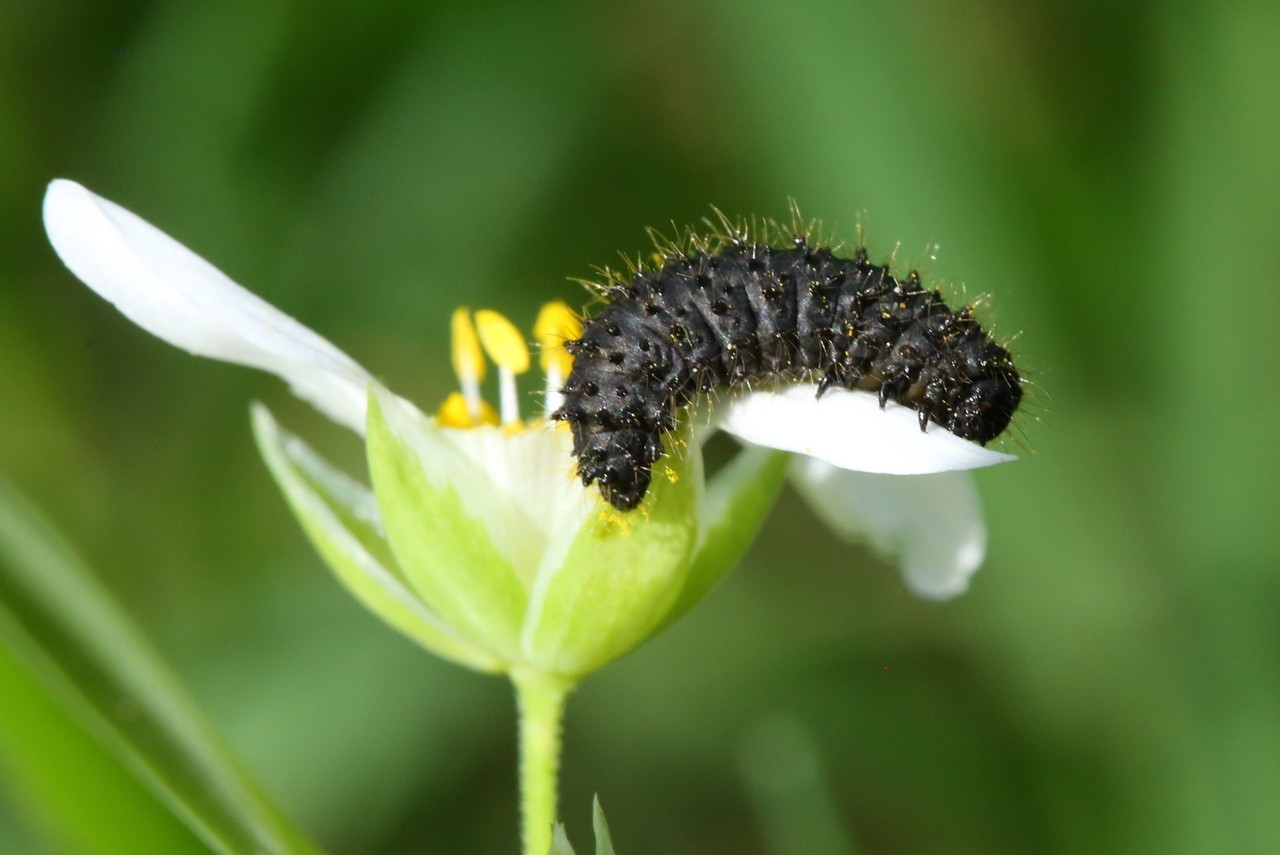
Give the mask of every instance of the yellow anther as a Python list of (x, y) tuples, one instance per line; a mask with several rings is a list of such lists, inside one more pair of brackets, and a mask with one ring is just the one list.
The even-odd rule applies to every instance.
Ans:
[(534, 336), (540, 346), (540, 364), (543, 372), (548, 374), (557, 369), (561, 378), (567, 377), (572, 367), (573, 358), (564, 347), (564, 342), (578, 339), (582, 332), (582, 322), (578, 315), (563, 301), (554, 301), (543, 306), (534, 325)]
[(441, 427), (450, 428), (469, 428), (481, 425), (492, 425), (496, 426), (499, 422), (498, 414), (490, 405), (482, 401), (480, 405), (480, 412), (478, 420), (472, 417), (468, 403), (462, 393), (456, 391), (449, 394), (436, 413), (437, 424)]
[(451, 322), (452, 360), (455, 373), (463, 383), (472, 382), (477, 383), (483, 379), (485, 374), (485, 360), (469, 308), (459, 307), (453, 313)]
[(530, 360), (527, 343), (517, 328), (500, 313), (490, 310), (480, 310), (475, 313), (475, 320), (480, 342), (485, 352), (494, 363), (517, 374), (528, 371)]

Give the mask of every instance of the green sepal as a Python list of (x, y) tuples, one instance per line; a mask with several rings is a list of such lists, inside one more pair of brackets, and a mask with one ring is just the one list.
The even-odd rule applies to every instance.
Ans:
[(703, 512), (704, 527), (701, 541), (696, 549), (686, 583), (678, 599), (663, 621), (663, 627), (672, 623), (700, 601), (741, 559), (755, 538), (773, 506), (786, 479), (791, 458), (787, 453), (749, 445), (709, 481)]
[(370, 490), (329, 465), (301, 440), (281, 428), (264, 406), (255, 404), (252, 409), (253, 431), (262, 456), (308, 538), (342, 584), (362, 604), (389, 625), (441, 657), (479, 671), (494, 672), (502, 670), (502, 661), (465, 639), (418, 599), (401, 575), (383, 535), (376, 500)]
[(523, 642), (525, 660), (543, 670), (569, 675), (588, 674), (640, 644), (656, 630), (684, 587), (697, 534), (703, 486), (702, 454), (685, 429), (668, 440), (667, 455), (655, 470), (653, 482), (643, 503), (634, 511), (619, 513), (602, 504), (602, 512), (586, 520), (574, 534), (552, 543), (543, 559), (531, 595)]
[[(519, 634), (528, 598), (512, 565), (498, 548), (477, 509), (501, 506), (506, 499), (481, 468), (438, 435), (441, 431), (406, 403), (373, 384), (370, 389), (367, 423), (367, 450), (370, 473), (389, 544), (405, 577), (421, 599), (453, 628), (507, 663), (519, 657)], [(459, 492), (463, 484), (470, 493), (468, 505)]]

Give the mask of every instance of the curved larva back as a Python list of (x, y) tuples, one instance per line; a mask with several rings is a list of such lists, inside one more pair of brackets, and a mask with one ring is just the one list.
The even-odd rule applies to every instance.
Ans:
[(821, 392), (833, 387), (863, 390), (918, 410), (922, 431), (932, 422), (965, 438), (986, 443), (1005, 430), (1022, 396), (1021, 379), (1007, 351), (991, 339), (966, 309), (951, 311), (937, 291), (923, 289), (914, 274), (899, 280), (884, 266), (870, 264), (863, 250), (846, 259), (797, 238), (792, 248), (736, 241), (717, 251), (673, 255), (656, 271), (639, 271), (629, 283), (611, 288), (612, 302), (585, 323), (581, 338), (568, 345), (576, 360), (564, 388), (565, 401), (554, 417), (570, 422), (582, 482), (597, 482), (605, 498), (620, 509), (634, 509), (646, 493), (653, 465), (662, 455), (662, 435), (674, 427), (677, 410), (699, 393), (749, 382), (817, 382)]

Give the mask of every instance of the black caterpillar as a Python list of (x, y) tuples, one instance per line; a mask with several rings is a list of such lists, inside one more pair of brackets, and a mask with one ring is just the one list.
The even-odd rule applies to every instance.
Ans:
[(662, 435), (675, 427), (676, 411), (700, 393), (759, 380), (818, 382), (818, 395), (833, 387), (878, 392), (881, 408), (890, 400), (917, 409), (921, 431), (932, 421), (965, 439), (986, 443), (1006, 429), (1022, 397), (1022, 380), (1007, 350), (993, 341), (965, 308), (952, 312), (937, 290), (924, 290), (915, 271), (903, 280), (892, 276), (887, 265), (872, 265), (861, 248), (848, 260), (797, 236), (789, 249), (751, 242), (740, 235), (728, 237), (723, 247), (671, 253), (656, 271), (639, 269), (629, 283), (615, 282), (607, 291), (612, 302), (585, 323), (581, 337), (565, 344), (576, 359), (563, 390), (565, 401), (552, 418), (569, 421), (583, 485), (598, 482), (603, 497), (621, 511), (640, 504), (651, 482), (652, 466), (663, 454)]

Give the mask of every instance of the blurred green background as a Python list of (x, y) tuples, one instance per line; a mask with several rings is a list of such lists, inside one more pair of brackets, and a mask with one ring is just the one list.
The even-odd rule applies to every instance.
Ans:
[[(592, 793), (599, 793), (623, 853), (839, 853), (842, 835), (864, 853), (1280, 852), (1280, 451), (1280, 6), (1273, 2), (1053, 3), (583, 2), (73, 2), (0, 0), (0, 472), (55, 519), (165, 655), (268, 790), (333, 853), (515, 851), (514, 706), (506, 683), (439, 664), (375, 621), (341, 591), (305, 543), (251, 443), (247, 406), (256, 397), (328, 455), (359, 471), (360, 446), (265, 375), (194, 359), (150, 338), (74, 280), (46, 245), (38, 214), (45, 182), (66, 175), (141, 214), (352, 354), (400, 392), (430, 407), (454, 387), (447, 364), (447, 313), (459, 304), (500, 308), (526, 328), (545, 299), (586, 302), (574, 278), (648, 247), (643, 227), (694, 223), (710, 211), (786, 217), (788, 197), (849, 241), (862, 221), (872, 255), (922, 265), (927, 276), (994, 298), (989, 310), (1038, 387), (1020, 422), (1023, 461), (977, 475), (989, 513), (990, 558), (967, 595), (943, 606), (913, 599), (888, 565), (835, 539), (787, 492), (749, 558), (718, 592), (671, 631), (586, 682), (569, 707), (561, 815), (585, 848)], [(0, 852), (94, 852), (45, 809), (85, 783), (76, 768), (40, 787), (0, 741)], [(3, 716), (38, 730), (47, 704), (7, 664)], [(95, 807), (123, 822), (123, 802)]]

